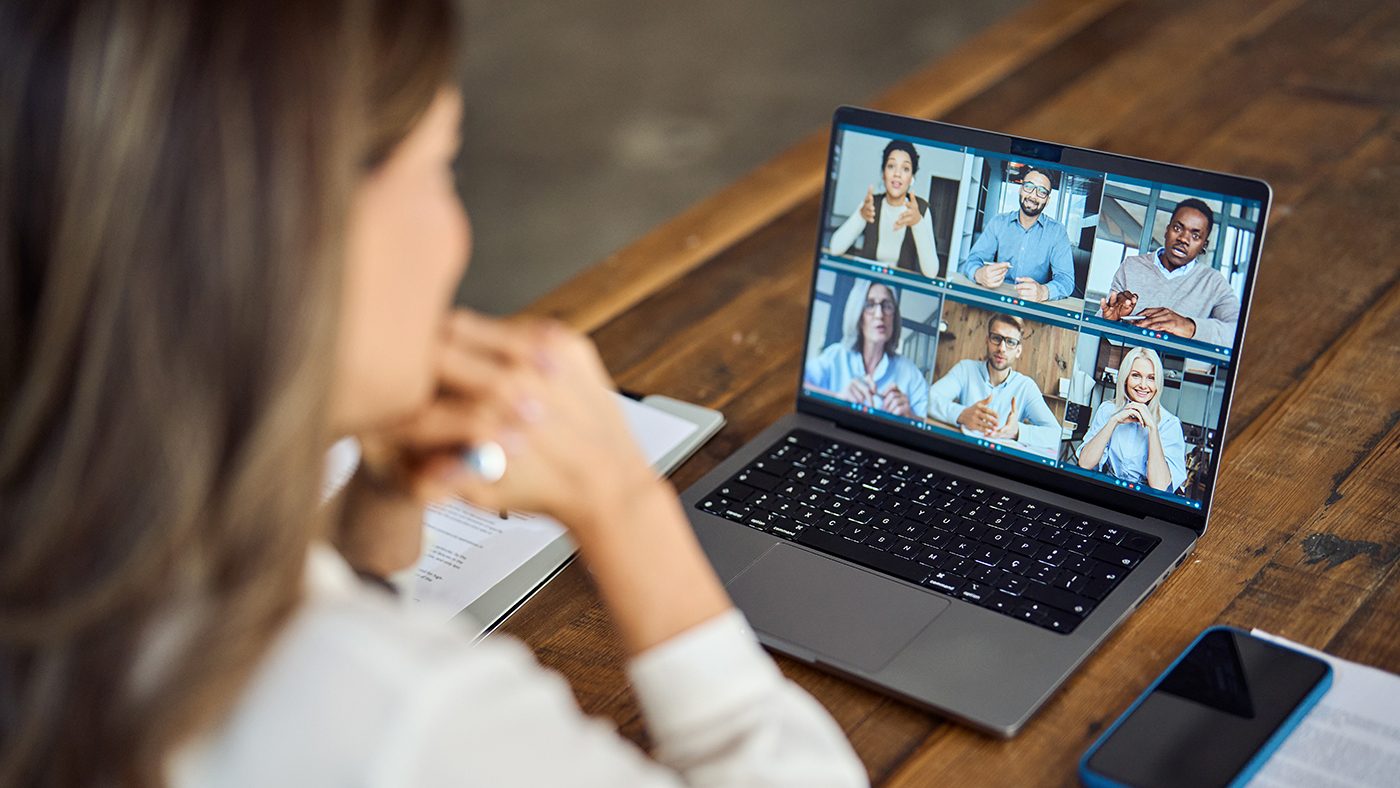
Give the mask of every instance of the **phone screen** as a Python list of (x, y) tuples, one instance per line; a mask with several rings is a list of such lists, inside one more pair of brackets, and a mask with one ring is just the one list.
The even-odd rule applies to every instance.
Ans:
[(1324, 661), (1253, 637), (1243, 632), (1221, 628), (1209, 631), (1184, 655), (1089, 757), (1085, 766), (1094, 773), (1131, 786), (1195, 786), (1226, 785), (1233, 779), (1329, 673)]

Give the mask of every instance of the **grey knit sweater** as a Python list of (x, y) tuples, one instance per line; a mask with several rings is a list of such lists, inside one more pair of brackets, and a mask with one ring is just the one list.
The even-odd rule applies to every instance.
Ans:
[(1222, 274), (1198, 259), (1187, 274), (1170, 278), (1156, 259), (1156, 252), (1126, 257), (1114, 275), (1110, 289), (1114, 292), (1130, 291), (1138, 295), (1135, 313), (1154, 307), (1166, 307), (1196, 323), (1195, 340), (1223, 346), (1233, 345), (1240, 308), (1239, 300)]

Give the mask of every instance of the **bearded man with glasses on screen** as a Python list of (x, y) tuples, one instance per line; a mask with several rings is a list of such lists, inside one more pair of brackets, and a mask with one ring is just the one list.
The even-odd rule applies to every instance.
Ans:
[(1075, 269), (1067, 230), (1063, 224), (1043, 214), (1054, 188), (1050, 173), (1031, 168), (1022, 177), (1019, 209), (990, 217), (984, 223), (983, 231), (973, 244), (959, 270), (984, 288), (994, 289), (1005, 283), (1012, 283), (1019, 298), (1037, 302), (1067, 298), (1075, 288)]
[(1012, 369), (1024, 350), (1024, 323), (1019, 317), (997, 313), (988, 321), (984, 359), (963, 359), (929, 388), (929, 416), (936, 420), (961, 427), (965, 433), (980, 435), (992, 440), (1015, 441), (1041, 454), (1053, 454), (1060, 438), (1061, 426), (1045, 401), (1035, 379)]

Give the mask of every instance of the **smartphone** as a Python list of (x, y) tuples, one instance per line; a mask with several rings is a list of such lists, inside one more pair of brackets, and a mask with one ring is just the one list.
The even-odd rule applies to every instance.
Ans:
[(1132, 786), (1146, 788), (1185, 786), (1243, 786), (1327, 690), (1333, 677), (1330, 666), (1321, 659), (1253, 636), (1243, 630), (1222, 626), (1206, 629), (1086, 752), (1079, 766), (1080, 779), (1086, 786)]

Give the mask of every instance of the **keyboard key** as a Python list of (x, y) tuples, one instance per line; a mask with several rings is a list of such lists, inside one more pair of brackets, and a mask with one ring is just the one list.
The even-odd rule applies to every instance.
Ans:
[(1063, 549), (1049, 545), (1041, 544), (1035, 555), (1036, 560), (1042, 563), (1057, 567), (1065, 561), (1067, 557), (1066, 553)]
[(1024, 574), (1038, 565), (1031, 559), (1012, 553), (1008, 553), (1007, 557), (1001, 562), (1000, 567), (1005, 570), (1019, 575)]
[(1082, 555), (1073, 556), (1061, 566), (1062, 568), (1073, 573), (1083, 575), (1088, 575), (1090, 571), (1097, 562), (1092, 559)]
[(989, 594), (982, 604), (985, 608), (1008, 615), (1013, 615), (1018, 601), (1015, 596), (1010, 595), (1001, 591), (997, 591)]
[(962, 588), (957, 595), (961, 598), (976, 603), (981, 603), (991, 595), (995, 590), (990, 585), (969, 580)]
[(878, 550), (887, 551), (895, 544), (896, 537), (892, 534), (877, 531), (865, 540), (864, 544), (870, 547)]
[(1067, 634), (1073, 631), (1078, 625), (1081, 620), (1073, 616), (1064, 614), (1052, 608), (1047, 612), (1046, 619), (1040, 624), (1046, 628), (1059, 633)]
[(1069, 514), (1060, 510), (1046, 508), (1039, 519), (1043, 523), (1055, 527), (1063, 528), (1070, 520)]
[(926, 533), (930, 530), (928, 526), (913, 520), (907, 519), (901, 521), (895, 529), (895, 533), (902, 537), (913, 540), (918, 540)]
[(1017, 604), (1013, 615), (1018, 618), (1039, 625), (1045, 622), (1048, 616), (1048, 609), (1044, 604), (1028, 602), (1020, 600)]
[(1081, 518), (1077, 518), (1071, 521), (1066, 517), (1067, 522), (1062, 527), (1081, 537), (1091, 537), (1097, 532), (1097, 525), (1092, 521)]
[(993, 529), (984, 534), (981, 538), (982, 542), (1005, 550), (1013, 541), (1015, 537), (1008, 532)]
[(1014, 496), (1007, 494), (998, 494), (993, 496), (986, 502), (993, 508), (1008, 512), (1014, 508), (1018, 508), (1020, 503), (1019, 499)]
[(1029, 584), (1027, 580), (1017, 575), (1004, 571), (1001, 577), (995, 585), (1002, 591), (1012, 596), (1018, 596), (1023, 593)]
[(924, 585), (952, 596), (957, 595), (962, 589), (966, 581), (959, 577), (946, 572), (936, 572), (928, 576), (923, 582)]
[(1083, 590), (1082, 595), (1090, 599), (1098, 601), (1102, 601), (1116, 584), (1102, 578), (1096, 578), (1088, 581)]
[(1041, 541), (1049, 543), (1058, 547), (1064, 546), (1070, 539), (1074, 538), (1070, 532), (1058, 529), (1050, 528), (1045, 528), (1038, 537)]
[(1141, 554), (1104, 542), (1100, 542), (1094, 548), (1090, 554), (1093, 558), (1126, 568), (1130, 568), (1136, 565), (1141, 558)]
[(1022, 598), (1045, 604), (1080, 617), (1088, 615), (1095, 605), (1094, 601), (1060, 589), (1036, 583), (1032, 583), (1028, 589), (1022, 594)]
[(834, 497), (829, 497), (821, 508), (828, 513), (835, 515), (843, 515), (850, 511), (851, 507), (850, 502)]
[(989, 566), (996, 566), (1005, 555), (1005, 551), (999, 548), (984, 545), (977, 549), (971, 557), (979, 563)]
[(1044, 507), (1039, 503), (1032, 501), (1024, 501), (1018, 509), (1016, 513), (1021, 516), (1031, 520), (1035, 520), (1042, 514)]
[(1065, 590), (1074, 593), (1078, 593), (1082, 590), (1089, 580), (1087, 576), (1062, 570), (1052, 584), (1056, 588)]
[(899, 515), (885, 514), (881, 513), (874, 516), (869, 523), (871, 526), (881, 530), (890, 531), (894, 530), (902, 519)]
[(953, 534), (942, 531), (934, 530), (930, 530), (919, 540), (921, 543), (940, 549), (946, 549), (950, 545), (956, 537)]
[(847, 511), (846, 516), (847, 520), (864, 524), (868, 524), (874, 516), (873, 511), (863, 506), (857, 506)]
[(753, 510), (753, 508), (746, 505), (737, 505), (731, 504), (720, 514), (726, 518), (739, 522), (744, 522)]
[(793, 538), (802, 530), (802, 526), (795, 525), (790, 521), (783, 521), (774, 524), (767, 529), (768, 532), (789, 539)]
[(1122, 541), (1127, 532), (1122, 527), (1106, 525), (1096, 530), (1095, 536), (1099, 539), (1115, 545)]
[(1050, 584), (1059, 576), (1060, 570), (1053, 566), (1037, 562), (1024, 573), (1024, 577), (1041, 583)]
[(972, 540), (980, 540), (982, 536), (990, 530), (987, 526), (968, 520), (964, 520), (955, 527), (954, 533)]
[(750, 486), (759, 490), (770, 491), (776, 488), (783, 481), (781, 477), (762, 470), (750, 469), (742, 472), (735, 477), (734, 481)]
[(1034, 556), (1041, 546), (1041, 545), (1033, 540), (1025, 538), (1018, 538), (1013, 540), (1011, 544), (1008, 548), (1012, 552), (1029, 557)]
[(1089, 576), (1093, 578), (1106, 580), (1112, 583), (1118, 582), (1126, 574), (1126, 570), (1116, 565), (1098, 561), (1094, 561), (1088, 572)]
[(715, 493), (716, 494), (732, 500), (741, 502), (747, 501), (759, 492), (754, 488), (745, 484), (734, 482), (730, 482), (720, 487)]
[(697, 508), (703, 511), (711, 513), (718, 514), (730, 506), (730, 501), (722, 496), (712, 495), (697, 503)]
[(920, 557), (923, 552), (922, 546), (916, 542), (905, 538), (896, 538), (895, 543), (889, 550), (891, 554), (905, 559), (914, 560)]
[(849, 501), (853, 500), (864, 491), (858, 485), (850, 482), (838, 480), (832, 489), (832, 495), (836, 497)]
[(953, 554), (965, 558), (971, 556), (974, 551), (977, 547), (977, 543), (965, 538), (953, 540), (952, 544), (948, 547), (948, 551)]
[(862, 543), (871, 537), (875, 530), (866, 525), (856, 524), (849, 524), (839, 534), (843, 539), (858, 543)]
[(968, 579), (994, 587), (1005, 573), (1002, 570), (989, 566), (978, 564), (966, 574)]
[(1134, 532), (1129, 532), (1119, 544), (1123, 548), (1145, 554), (1151, 550), (1160, 541), (1155, 537), (1145, 534)]
[(1037, 537), (1043, 529), (1041, 525), (1023, 518), (1017, 518), (1013, 523), (1009, 530), (1014, 534), (1025, 537), (1029, 539), (1033, 539)]
[(1067, 550), (1072, 553), (1087, 556), (1097, 542), (1089, 538), (1081, 536), (1075, 536), (1067, 540), (1063, 546)]
[(938, 567), (947, 555), (947, 553), (941, 549), (934, 548), (932, 549), (925, 547), (915, 558), (916, 561), (931, 567)]

